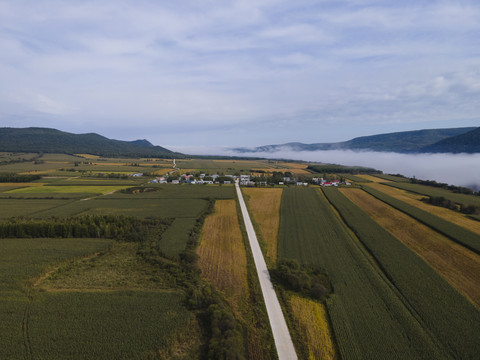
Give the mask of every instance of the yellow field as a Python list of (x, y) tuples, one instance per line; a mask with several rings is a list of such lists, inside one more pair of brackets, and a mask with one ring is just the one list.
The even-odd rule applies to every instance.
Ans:
[(308, 345), (309, 359), (336, 359), (336, 353), (334, 344), (332, 340), (332, 332), (329, 325), (326, 311), (323, 305), (320, 303), (294, 295), (292, 295), (290, 299), (291, 308), (296, 322), (301, 334), (304, 336), (304, 340)]
[(288, 171), (294, 174), (298, 175), (311, 174), (308, 170), (300, 168), (289, 168), (284, 170), (284, 171)]
[(199, 256), (199, 266), (202, 272), (202, 277), (214, 285), (218, 289), (224, 293), (234, 309), (238, 312), (242, 301), (248, 293), (247, 272), (247, 257), (242, 234), (238, 220), (236, 202), (235, 200), (217, 200), (215, 204), (215, 212), (206, 218), (197, 252)]
[(56, 169), (51, 169), (47, 170), (40, 170), (42, 171), (36, 170), (24, 172), (20, 172), (17, 174), (22, 175), (32, 175), (47, 174), (51, 172), (54, 172), (58, 170)]
[(364, 185), (369, 186), (388, 195), (412, 205), (446, 220), (454, 223), (475, 233), (480, 234), (480, 222), (469, 218), (465, 215), (449, 209), (425, 203), (419, 200), (426, 196), (410, 193), (404, 190), (395, 188), (389, 186), (378, 184), (366, 184)]
[(344, 189), (339, 190), (368, 214), (378, 223), (419, 255), (460, 292), (480, 308), (480, 287), (478, 283), (480, 276), (480, 256), (452, 241), (412, 218), (377, 199), (360, 189)]
[(43, 183), (25, 183), (15, 182), (17, 183), (11, 182), (13, 183), (0, 183), (0, 187), (34, 187), (46, 185)]
[(367, 180), (371, 181), (375, 183), (384, 182), (388, 182), (390, 181), (380, 178), (370, 175), (362, 174), (358, 174), (360, 175), (355, 175), (357, 176), (366, 180)]
[(74, 154), (77, 156), (82, 157), (88, 159), (96, 159), (100, 157), (100, 156), (88, 154)]
[(282, 193), (283, 189), (279, 188), (243, 188), (243, 192), (246, 196), (249, 209), (260, 231), (261, 237), (267, 246), (267, 250), (266, 257), (274, 263), (276, 262), (277, 258), (278, 236), (278, 232), (280, 220), (280, 209)]
[(288, 168), (295, 169), (305, 169), (309, 166), (307, 164), (299, 163), (284, 163), (280, 162), (275, 164), (278, 165), (284, 166)]
[(164, 175), (173, 170), (172, 168), (163, 168), (165, 169), (160, 169), (155, 171), (155, 172), (151, 173), (154, 175)]

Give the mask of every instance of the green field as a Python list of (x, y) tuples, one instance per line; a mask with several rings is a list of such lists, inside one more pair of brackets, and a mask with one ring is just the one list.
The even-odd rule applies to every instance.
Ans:
[(294, 258), (304, 265), (325, 269), (334, 288), (334, 293), (326, 302), (342, 359), (436, 359), (449, 358), (443, 356), (439, 344), (431, 341), (430, 336), (411, 314), (408, 307), (402, 301), (401, 297), (358, 241), (335, 213), (324, 197), (315, 188), (284, 188), (281, 209), (281, 219), (279, 235), (279, 257), (284, 258)]
[(191, 229), (195, 226), (196, 218), (176, 218), (167, 230), (163, 233), (158, 245), (159, 250), (169, 258), (176, 258), (185, 248), (190, 236)]
[[(165, 359), (175, 358), (173, 354), (189, 349), (170, 349), (174, 344), (187, 339), (195, 345), (196, 338), (195, 333), (189, 340), (187, 334), (192, 333), (190, 325), (195, 322), (193, 316), (182, 304), (183, 294), (175, 291), (163, 292), (137, 291), (115, 291), (113, 292), (66, 292), (42, 294), (30, 305), (28, 326), (29, 344), (27, 353), (31, 354), (32, 358), (57, 360), (70, 359), (126, 359), (154, 359), (163, 353)], [(196, 352), (191, 351), (176, 358), (190, 359)]]
[(24, 162), (20, 163), (16, 163), (4, 165), (0, 165), (0, 172), (13, 172), (17, 173), (28, 172), (46, 172), (52, 170), (59, 169), (68, 166), (68, 164), (56, 162), (52, 162), (40, 163), (37, 164), (33, 162)]
[(410, 179), (405, 177), (398, 176), (386, 174), (376, 174), (372, 176), (374, 176), (382, 179), (399, 183), (409, 183), (410, 181)]
[(107, 194), (127, 187), (128, 186), (115, 185), (117, 186), (109, 185), (100, 186), (96, 185), (86, 185), (66, 186), (68, 185), (60, 186), (50, 185), (48, 186), (44, 186), (26, 187), (19, 189), (13, 190), (6, 192), (9, 194), (32, 194), (30, 193), (41, 194), (51, 193), (59, 194), (68, 193), (66, 194), (75, 193), (105, 194)]
[[(159, 269), (145, 263), (136, 255), (136, 246), (127, 244), (112, 252), (112, 241), (99, 239), (0, 239), (0, 335), (0, 359), (23, 359), (27, 358), (44, 359), (151, 359), (161, 354), (166, 358), (189, 359), (198, 348), (198, 339), (194, 316), (183, 305), (184, 294), (180, 291), (155, 289), (159, 285), (163, 287), (165, 277)], [(45, 285), (34, 285), (46, 271), (57, 268)], [(106, 255), (81, 260), (79, 258), (99, 251)], [(51, 291), (63, 285), (63, 291)], [(192, 334), (190, 338), (185, 337), (187, 333)], [(179, 351), (181, 356), (173, 357)], [(171, 348), (178, 345), (180, 349)], [(128, 291), (128, 287), (136, 288)], [(79, 259), (72, 262), (71, 258)]]
[(152, 192), (145, 192), (137, 194), (126, 194), (118, 192), (109, 197), (115, 199), (167, 199), (165, 198), (174, 199), (206, 199), (210, 198), (217, 199), (230, 199), (235, 198), (235, 189), (233, 185), (197, 185), (183, 184), (179, 185), (169, 184), (149, 184), (148, 186), (157, 190)]
[(437, 272), (397, 239), (381, 227), (377, 223), (339, 192), (335, 189), (324, 189), (325, 194), (339, 212), (344, 220), (355, 233), (391, 282), (392, 289), (396, 290), (406, 309), (413, 314), (417, 323), (428, 335), (433, 344), (440, 348), (442, 356), (448, 358), (473, 359), (477, 357), (480, 346), (480, 311), (441, 277)]
[(48, 210), (54, 211), (53, 209), (64, 206), (71, 203), (72, 200), (52, 199), (16, 199), (0, 198), (0, 218), (17, 217), (38, 216), (36, 215), (43, 212)]

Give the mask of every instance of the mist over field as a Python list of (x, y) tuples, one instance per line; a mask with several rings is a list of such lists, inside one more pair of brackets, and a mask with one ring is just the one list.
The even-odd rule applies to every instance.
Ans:
[(398, 174), (425, 180), (433, 180), (459, 186), (466, 186), (480, 191), (480, 154), (409, 154), (363, 151), (357, 152), (349, 150), (311, 151), (295, 151), (287, 150), (269, 153), (265, 152), (251, 153), (239, 153), (227, 148), (217, 147), (178, 147), (170, 146), (169, 149), (190, 154), (209, 155), (247, 156), (269, 158), (299, 160), (315, 162), (333, 163), (352, 166), (356, 165), (377, 168), (385, 173)]

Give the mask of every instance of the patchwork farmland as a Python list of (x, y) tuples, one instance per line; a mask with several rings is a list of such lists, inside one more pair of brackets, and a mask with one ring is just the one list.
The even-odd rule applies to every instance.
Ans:
[(192, 174), (206, 173), (237, 174), (300, 177), (302, 186), (261, 184), (242, 190), (300, 359), (476, 359), (480, 348), (479, 273), (480, 223), (474, 217), (419, 201), (422, 197), (442, 195), (458, 202), (476, 204), (478, 197), (410, 183), (408, 179), (390, 175), (332, 174), (332, 178), (348, 178), (354, 186), (320, 188), (311, 181), (316, 175), (307, 170), (307, 164), (264, 160), (239, 160), (187, 159), (177, 160), (175, 169), (169, 159), (114, 159), (88, 155), (36, 154), (3, 154), (0, 172), (7, 180), (17, 173), (35, 178), (0, 183), (0, 356), (6, 359), (135, 359), (277, 359), (276, 352), (255, 270), (239, 213), (233, 184), (200, 185), (151, 183), (153, 179), (186, 169)]

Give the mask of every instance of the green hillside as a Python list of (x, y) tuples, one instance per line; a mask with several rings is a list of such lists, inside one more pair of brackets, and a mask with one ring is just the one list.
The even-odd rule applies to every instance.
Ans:
[[(241, 152), (273, 152), (282, 150), (301, 151), (336, 150), (366, 150), (386, 152), (409, 153), (417, 153), (426, 152), (425, 148), (440, 141), (454, 137), (461, 136), (477, 128), (471, 127), (466, 127), (464, 128), (430, 129), (390, 133), (368, 136), (358, 137), (348, 141), (333, 143), (322, 143), (304, 144), (299, 142), (295, 142), (278, 145), (269, 145), (257, 147), (253, 149), (239, 148), (234, 150)], [(465, 149), (469, 149), (475, 141), (467, 142), (465, 139)], [(477, 150), (467, 151), (463, 149), (463, 152), (479, 152), (478, 135), (477, 133)], [(460, 152), (458, 151), (448, 151), (451, 152)]]
[(446, 153), (475, 153), (480, 152), (480, 127), (466, 133), (451, 137), (440, 141), (432, 145), (428, 146), (423, 149), (425, 152)]
[(94, 133), (82, 134), (74, 134), (57, 130), (55, 129), (30, 127), (32, 128), (0, 128), (0, 151), (7, 152), (63, 153), (72, 154), (85, 153), (102, 156), (117, 157), (181, 157), (181, 155), (159, 146), (154, 146), (146, 140), (137, 140), (132, 142), (109, 139), (100, 135)]

